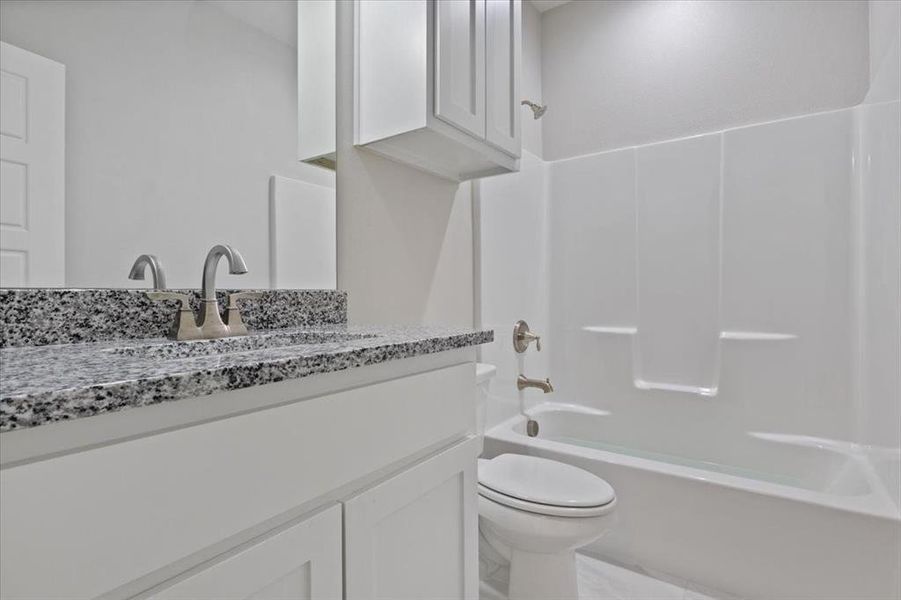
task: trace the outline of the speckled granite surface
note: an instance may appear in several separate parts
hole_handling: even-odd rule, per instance
[[[0,289],[0,348],[9,347],[165,337],[179,308],[177,301],[152,302],[146,295],[146,290],[132,289],[69,289],[33,288],[29,289]],[[266,293],[262,299],[242,301],[242,319],[250,330],[341,324],[347,321],[347,292],[332,290],[254,290]],[[195,290],[172,290],[187,293],[194,293],[196,310],[199,306],[200,291]],[[219,290],[220,305],[224,308],[226,294],[241,290]]]
[[[286,329],[254,334],[245,338],[231,338],[210,341],[174,342],[165,339],[113,341],[0,349],[0,431],[7,431],[187,398],[374,364],[486,343],[493,340],[493,332],[431,327],[361,327],[342,325]]]

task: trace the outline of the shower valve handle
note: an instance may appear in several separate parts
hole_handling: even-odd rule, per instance
[[[540,336],[531,332],[527,323],[523,320],[518,320],[514,326],[513,341],[514,350],[518,353],[523,353],[527,350],[530,343],[535,342],[537,351],[541,351]]]

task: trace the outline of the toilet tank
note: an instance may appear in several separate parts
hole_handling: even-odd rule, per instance
[[[479,435],[484,435],[490,386],[490,382],[496,372],[496,366],[484,363],[476,363],[476,384],[477,388],[476,409],[476,433]]]

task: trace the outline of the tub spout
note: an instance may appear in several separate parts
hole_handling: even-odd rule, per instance
[[[517,386],[518,390],[522,390],[526,388],[536,388],[540,389],[545,393],[549,393],[555,391],[549,379],[530,379],[521,374],[517,377]]]

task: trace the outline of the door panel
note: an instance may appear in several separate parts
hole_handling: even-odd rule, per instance
[[[481,139],[485,138],[485,0],[436,0],[435,19],[436,50],[435,67],[435,113],[438,118]]]

